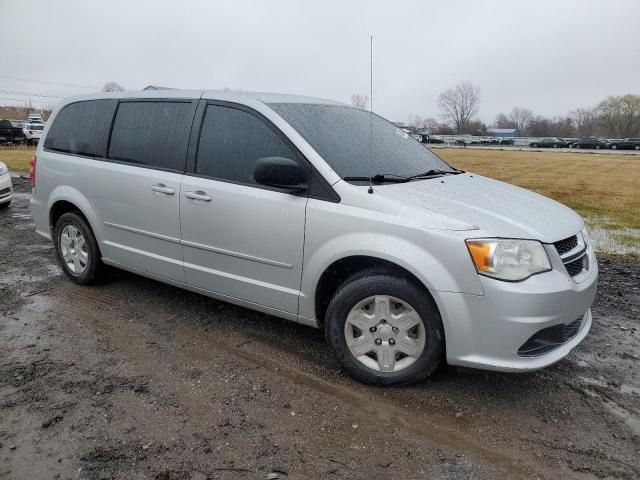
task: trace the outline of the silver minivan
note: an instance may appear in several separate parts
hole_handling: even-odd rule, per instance
[[[569,208],[535,193],[452,167],[406,133],[375,114],[332,101],[297,96],[227,92],[166,90],[151,92],[128,92],[67,99],[54,110],[32,162],[32,210],[37,232],[53,241],[60,263],[71,281],[84,285],[97,281],[109,265],[289,320],[324,329],[328,343],[347,372],[360,381],[379,385],[406,384],[427,378],[443,360],[452,365],[502,371],[528,371],[543,368],[563,358],[587,336],[592,320],[590,308],[596,292],[598,267],[582,218]]]

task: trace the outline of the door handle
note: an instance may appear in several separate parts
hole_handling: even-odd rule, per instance
[[[160,184],[155,184],[151,186],[151,189],[156,192],[161,193],[168,195],[174,195],[175,193],[175,189],[166,186],[165,184],[159,183]]]
[[[209,202],[213,199],[205,193],[207,192],[204,192],[199,190],[197,191],[188,191],[184,194],[186,198],[194,200],[198,200],[202,201]]]

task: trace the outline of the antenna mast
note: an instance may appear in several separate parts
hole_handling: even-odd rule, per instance
[[[369,181],[370,183],[368,191],[369,194],[373,194],[372,178],[371,173],[372,175],[373,149],[373,135],[372,131],[373,115],[373,64],[372,56],[373,42],[373,34],[370,37],[370,150],[369,171],[370,169]]]

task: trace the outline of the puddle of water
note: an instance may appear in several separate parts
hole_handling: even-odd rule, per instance
[[[621,384],[620,389],[621,393],[633,394],[640,395],[640,387],[635,386],[627,384]]]
[[[604,401],[603,404],[607,409],[611,413],[615,416],[623,420],[626,425],[632,430],[635,435],[640,437],[640,417],[633,414],[627,410],[616,404],[612,402],[608,401]]]

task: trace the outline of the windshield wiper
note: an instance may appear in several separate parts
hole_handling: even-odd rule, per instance
[[[407,176],[407,180],[410,180],[424,178],[428,178],[436,176],[447,175],[455,175],[460,174],[465,172],[461,170],[452,170],[454,171],[435,169],[431,169],[426,172],[408,177]]]
[[[377,174],[370,177],[366,176],[348,176],[343,178],[343,180],[348,181],[365,181],[367,182],[371,180],[374,183],[402,183],[410,181],[410,177],[405,177],[393,174]]]

